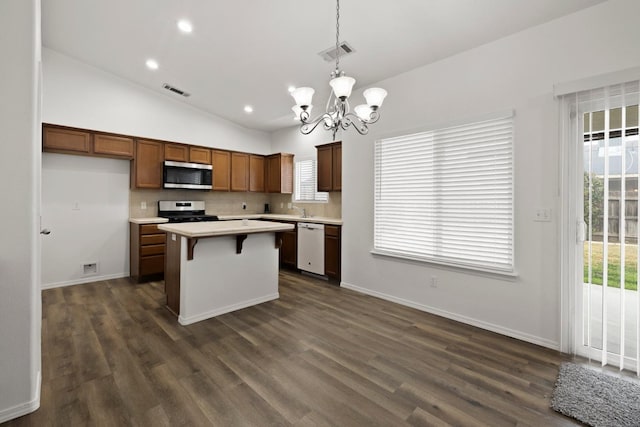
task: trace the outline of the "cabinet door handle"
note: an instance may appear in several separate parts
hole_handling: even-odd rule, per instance
[[[49,229],[45,228],[43,229],[41,229],[40,234],[47,235],[51,234],[51,231]]]

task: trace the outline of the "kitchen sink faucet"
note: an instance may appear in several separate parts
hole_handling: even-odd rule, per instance
[[[293,205],[292,207],[297,210],[301,211],[301,217],[303,218],[307,218],[306,208],[301,208],[297,206]]]

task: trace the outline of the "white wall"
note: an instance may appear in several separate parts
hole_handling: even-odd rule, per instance
[[[0,127],[2,131],[0,142],[0,191],[4,208],[0,216],[0,328],[0,423],[39,408],[41,307],[39,287],[40,239],[39,231],[40,191],[39,164],[40,160],[39,103],[40,94],[38,85],[40,50],[40,2],[36,0],[2,0],[0,4],[0,56],[2,60],[0,86]]]
[[[343,133],[343,220],[342,285],[550,347],[558,348],[560,337],[560,301],[558,221],[559,152],[557,103],[552,96],[553,84],[628,68],[640,65],[638,52],[640,3],[634,0],[612,0],[602,4],[421,68],[407,72],[378,83],[390,92],[381,111],[382,117],[364,138],[352,130]],[[515,109],[515,198],[516,268],[520,275],[514,280],[370,255],[373,244],[373,143],[377,138],[508,109]],[[272,135],[273,150],[278,151],[283,147],[293,147],[302,139],[295,128],[279,131]],[[552,208],[553,222],[533,222],[536,207]],[[435,289],[428,285],[432,275],[438,276],[439,286]],[[308,141],[304,150],[318,142]],[[352,95],[361,99],[361,90]]]
[[[332,133],[323,130],[321,125],[312,133],[308,135],[301,134],[298,125],[279,130],[271,134],[271,142],[274,152],[283,152],[295,154],[296,158],[317,158],[317,153],[315,146],[333,142]],[[336,140],[341,140],[341,134],[339,131],[336,136]],[[324,105],[327,100],[316,100]],[[292,119],[292,125],[295,123]]]
[[[129,176],[130,162],[125,160],[83,157],[62,154],[44,153],[42,160],[42,226],[53,232],[43,240],[42,253],[42,287],[46,288],[128,276],[129,272],[128,220],[129,214]],[[94,275],[84,275],[83,264],[98,262],[98,272]]]
[[[249,130],[224,119],[208,114],[174,98],[173,94],[162,95],[76,60],[50,49],[44,48],[43,53],[44,86],[43,91],[43,122],[191,144],[264,154],[271,153],[269,135],[264,132]]]

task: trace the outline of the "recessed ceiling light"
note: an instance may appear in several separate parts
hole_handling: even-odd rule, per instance
[[[291,93],[297,88],[294,86],[289,86],[288,88],[288,92]]]
[[[177,25],[180,30],[185,33],[190,33],[193,31],[193,27],[191,23],[187,20],[182,19],[178,21]]]
[[[244,111],[247,113],[252,113],[253,111],[253,107],[249,105],[247,105],[244,107]]]
[[[156,60],[152,59],[148,59],[146,62],[146,66],[150,69],[153,70],[157,70],[159,67],[158,63]]]

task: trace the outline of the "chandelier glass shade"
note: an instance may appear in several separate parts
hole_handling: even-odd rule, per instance
[[[349,98],[356,82],[354,78],[347,76],[339,68],[339,16],[339,0],[336,0],[336,60],[335,69],[331,74],[331,79],[329,83],[331,91],[324,113],[312,119],[310,113],[313,106],[312,101],[315,90],[309,87],[300,87],[290,92],[296,104],[292,109],[296,117],[301,123],[300,132],[306,135],[314,131],[321,123],[325,130],[332,131],[334,140],[338,129],[346,130],[352,126],[362,135],[368,134],[368,125],[377,122],[380,116],[378,110],[381,106],[387,94],[386,90],[379,88],[369,88],[363,92],[366,104],[357,105],[351,113]]]

